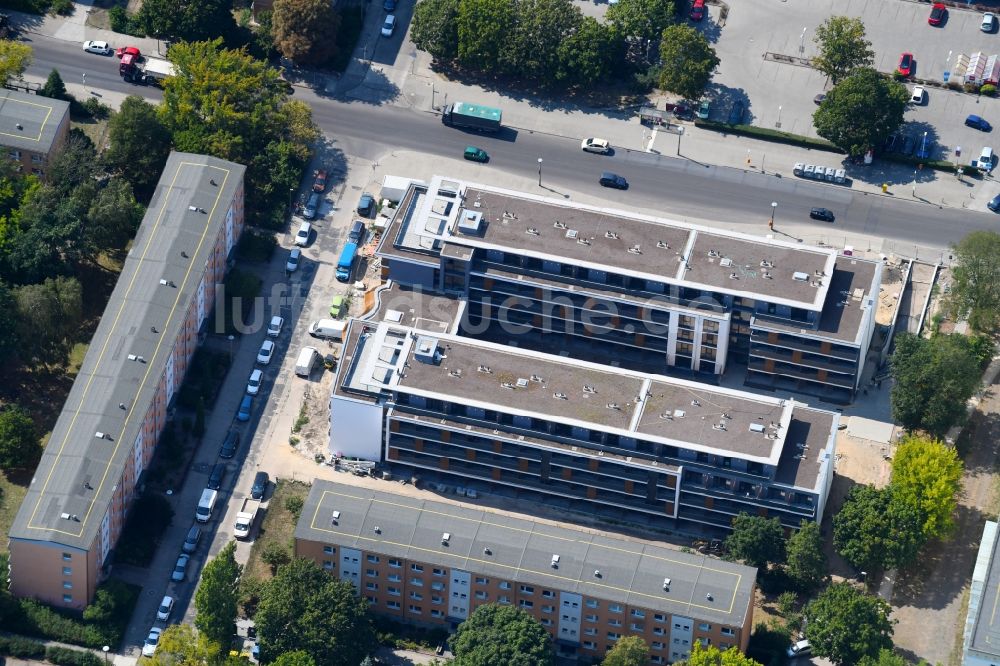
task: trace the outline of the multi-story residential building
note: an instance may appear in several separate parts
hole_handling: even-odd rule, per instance
[[[998,543],[1000,543],[1000,532],[997,521],[986,521],[973,574],[963,640],[963,666],[997,666],[1000,662],[1000,619],[996,612],[1000,596],[1000,558],[998,558]]]
[[[875,302],[883,265],[828,249],[526,194],[437,176],[428,185],[414,184],[403,198],[378,249],[385,279],[457,297],[467,303],[461,329],[462,334],[502,342],[516,341],[519,346],[645,370],[712,381],[726,370],[729,360],[746,365],[749,385],[796,391],[834,402],[850,402],[858,386],[874,328]]]
[[[453,630],[482,604],[507,604],[525,609],[550,631],[558,654],[588,661],[601,658],[622,636],[638,635],[650,646],[652,664],[671,663],[688,657],[694,643],[746,650],[752,627],[755,569],[672,549],[652,543],[435,501],[430,501],[316,480],[295,529],[295,555],[313,560],[340,580],[350,581],[374,611],[400,621]]]
[[[49,159],[62,148],[67,138],[70,124],[69,102],[16,91],[3,89],[0,93],[0,144],[7,150],[8,158],[19,164],[21,172],[34,174],[44,180]]]
[[[349,327],[331,398],[331,454],[381,461],[393,473],[437,487],[462,487],[462,494],[493,493],[604,518],[623,519],[670,529],[723,533],[739,513],[778,517],[788,529],[797,528],[802,520],[820,520],[832,481],[838,413],[809,408],[797,402],[534,351],[448,333],[448,310],[433,315],[420,312],[418,299],[384,296],[383,322],[354,320]],[[403,324],[420,321],[420,330]]]
[[[63,608],[82,609],[91,599],[109,564],[108,557],[119,537],[140,478],[151,457],[165,423],[168,409],[198,344],[198,337],[215,303],[216,287],[223,282],[228,257],[244,226],[244,166],[201,155],[172,152],[105,311],[10,532],[10,590],[17,596],[32,597]]]

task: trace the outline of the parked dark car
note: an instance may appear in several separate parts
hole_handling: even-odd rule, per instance
[[[220,450],[220,458],[229,459],[234,457],[239,446],[240,442],[240,436],[238,431],[230,430],[227,434]]]
[[[914,136],[910,135],[904,138],[901,148],[899,150],[900,154],[905,155],[911,155],[913,152],[917,142]]]
[[[989,132],[992,128],[989,122],[977,115],[971,114],[965,119],[965,125],[979,130],[985,132]]]
[[[219,490],[226,471],[226,467],[225,463],[218,463],[213,466],[207,484],[207,488],[214,490]]]
[[[745,106],[743,100],[738,100],[734,102],[729,115],[728,123],[732,125],[739,124],[743,122],[745,111]]]
[[[375,208],[375,199],[370,193],[364,193],[361,197],[357,206],[357,213],[365,217],[371,217]]]
[[[266,491],[269,480],[268,473],[261,471],[255,475],[250,494],[252,499],[262,499]]]
[[[992,211],[996,212],[1000,212],[1000,193],[994,197],[987,203],[987,207]]]
[[[624,190],[628,189],[628,182],[624,177],[610,172],[603,172],[599,180],[599,181],[602,186],[616,189]]]
[[[832,222],[835,220],[834,214],[828,209],[820,207],[810,209],[810,218],[823,221]]]
[[[884,153],[891,153],[895,151],[899,146],[901,142],[899,134],[891,134],[885,141],[883,145],[882,149]]]

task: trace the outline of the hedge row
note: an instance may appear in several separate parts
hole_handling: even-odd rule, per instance
[[[0,636],[0,655],[24,659],[40,659],[45,657],[46,653],[46,649],[45,645],[38,641],[20,636]]]
[[[767,141],[843,154],[843,151],[830,142],[823,139],[807,137],[783,131],[743,124],[733,125],[726,123],[699,119],[695,121],[695,126],[706,129],[727,133],[755,138]]]
[[[8,656],[17,658],[39,660],[44,659],[58,666],[102,666],[102,659],[91,652],[56,646],[47,647],[41,642],[30,638],[19,636],[0,636],[0,656]]]
[[[103,660],[95,654],[90,652],[55,646],[50,646],[45,651],[45,656],[46,660],[58,666],[102,666]]]

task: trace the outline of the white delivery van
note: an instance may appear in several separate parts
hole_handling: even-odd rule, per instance
[[[990,147],[984,147],[978,160],[977,165],[979,170],[987,172],[993,170],[994,160],[994,150]]]
[[[320,358],[318,350],[313,347],[307,346],[301,350],[296,362],[295,369],[295,374],[304,377],[308,377],[315,367],[317,362]]]
[[[203,523],[207,523],[211,518],[218,496],[218,491],[206,488],[201,495],[196,512],[196,521]]]
[[[308,330],[309,334],[314,337],[319,338],[339,341],[343,339],[347,324],[345,321],[330,319],[321,319],[311,323]]]

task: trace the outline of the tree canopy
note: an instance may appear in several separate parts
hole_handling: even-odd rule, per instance
[[[532,81],[541,81],[556,75],[560,68],[560,46],[578,30],[583,18],[581,10],[570,0],[516,0],[513,34],[508,37],[506,46],[503,50],[504,70],[519,78]]]
[[[258,630],[262,662],[267,663],[288,652],[303,651],[315,660],[316,666],[356,666],[374,649],[376,638],[364,598],[357,595],[351,583],[334,578],[311,560],[295,559],[278,569],[276,576],[264,586],[254,621]]]
[[[459,0],[422,0],[416,3],[410,29],[410,37],[416,47],[427,52],[435,58],[446,60],[454,59],[458,51],[458,19]]]
[[[151,198],[170,152],[171,142],[170,133],[160,120],[156,107],[137,95],[130,95],[124,99],[118,111],[113,113],[108,123],[108,134],[109,144],[101,155],[102,164],[112,173],[127,175],[139,199],[147,202]]]
[[[814,521],[803,520],[798,531],[792,534],[786,543],[786,564],[788,574],[801,590],[810,591],[818,588],[826,577],[827,569],[827,559],[823,547],[823,540],[819,524]]]
[[[659,78],[660,87],[689,99],[694,99],[700,96],[711,79],[713,73],[720,61],[715,51],[701,32],[687,25],[672,25],[663,30],[660,46],[661,64]]]
[[[886,649],[881,649],[876,657],[866,656],[858,662],[858,666],[910,666],[910,662],[905,658],[896,654],[892,650]],[[920,664],[927,664],[922,659]]]
[[[41,457],[42,449],[39,440],[39,434],[34,422],[29,413],[18,405],[11,405],[0,411],[0,469],[4,470],[25,469],[30,469],[36,465]]]
[[[336,37],[339,27],[340,19],[329,0],[275,0],[273,5],[272,22],[272,33],[276,49],[285,57],[297,63],[308,65],[321,65],[327,63],[337,52]]]
[[[891,649],[894,620],[890,620],[891,607],[883,599],[865,594],[848,583],[835,583],[824,590],[804,610],[805,627],[804,632],[812,647],[814,654],[830,659],[839,665],[855,665],[866,656],[875,657],[884,649]]]
[[[872,486],[855,485],[849,492],[842,507],[833,520],[835,549],[853,566],[871,573],[876,571],[905,565],[912,562],[923,543],[920,515],[915,507],[904,501],[894,500],[892,488],[877,489]]]
[[[954,526],[952,517],[957,504],[956,497],[961,488],[963,466],[955,449],[937,440],[910,434],[903,439],[897,448],[893,458],[891,483],[896,499],[908,503],[916,508],[921,520],[924,541],[948,536]]]
[[[831,16],[816,28],[814,41],[819,48],[819,55],[813,58],[813,65],[830,78],[833,83],[837,83],[857,68],[870,68],[874,62],[874,53],[869,42],[865,37],[865,28],[860,19],[844,16]]]
[[[890,396],[893,417],[909,430],[924,430],[936,436],[942,436],[954,425],[963,421],[966,416],[966,403],[980,386],[979,360],[969,338],[962,335],[935,335],[930,339],[904,333],[897,336],[894,351],[890,359],[892,376],[894,381]]]
[[[685,661],[677,662],[677,666],[763,666],[758,662],[746,656],[735,647],[722,651],[714,646],[703,647],[699,641],[694,641],[690,655]]]
[[[455,659],[451,662],[456,666],[550,666],[553,662],[550,636],[547,630],[533,617],[523,610],[512,606],[493,604],[480,605],[448,640]]]
[[[306,651],[295,651],[279,655],[272,663],[273,666],[317,666],[315,661]],[[370,660],[370,657],[365,657],[366,660]],[[360,663],[364,664],[364,661]]]
[[[31,47],[22,43],[8,39],[1,39],[0,44],[0,83],[4,83],[12,79],[20,79],[27,68],[31,63],[33,56]]]
[[[486,73],[500,73],[501,62],[505,62],[504,52],[514,31],[516,16],[516,6],[514,0],[460,0],[457,19],[458,35],[458,60],[463,66]]]
[[[865,67],[854,70],[833,87],[813,115],[813,122],[819,135],[853,156],[863,155],[866,151],[879,145],[902,124],[910,95],[906,86],[890,79],[873,69]]]
[[[242,566],[237,563],[235,557],[236,542],[231,540],[218,555],[205,565],[195,595],[196,616],[194,621],[195,627],[212,641],[221,645],[226,645],[234,633],[234,625],[237,613],[238,589]]]
[[[637,43],[656,42],[665,38],[664,31],[676,23],[675,4],[673,0],[621,0],[616,4],[610,5],[606,13],[606,19],[615,32],[626,39]]]
[[[725,540],[727,555],[755,567],[763,567],[770,563],[782,563],[785,559],[785,537],[784,530],[778,518],[767,518],[741,513],[732,520],[732,531]]]
[[[232,12],[233,4],[230,0],[144,0],[134,19],[138,27],[147,34],[152,36],[189,41],[212,39],[219,37],[230,39],[235,35],[236,25]]]
[[[1000,234],[992,231],[976,231],[966,235],[954,248],[955,264],[952,268],[952,289],[947,302],[955,316],[967,317],[969,324],[974,330],[985,333],[994,333],[1000,325]]]
[[[213,42],[179,43],[171,47],[170,55],[178,74],[166,80],[163,101],[158,110],[164,125],[172,132],[175,149],[207,154],[247,165],[245,208],[250,221],[271,228],[283,226],[290,191],[298,187],[301,174],[311,155],[313,142],[320,136],[312,121],[310,108],[304,102],[288,99],[288,84],[281,79],[277,70],[239,50],[225,50],[220,39]]]
[[[52,69],[46,80],[42,88],[38,93],[43,96],[55,99],[66,99],[67,95],[65,85],[59,73],[56,69]]]
[[[618,640],[606,654],[600,666],[646,666],[649,662],[649,647],[640,636],[625,636]]]

